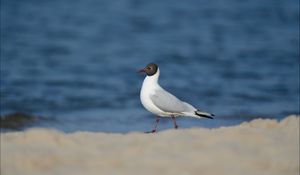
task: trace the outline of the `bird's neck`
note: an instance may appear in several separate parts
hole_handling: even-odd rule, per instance
[[[156,73],[154,75],[150,76],[146,76],[145,80],[144,78],[143,86],[149,86],[147,87],[152,86],[158,85],[158,81],[160,74],[160,70],[158,69]]]

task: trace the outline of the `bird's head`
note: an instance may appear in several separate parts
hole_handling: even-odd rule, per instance
[[[158,72],[158,67],[155,63],[151,63],[149,64],[144,68],[138,71],[140,73],[145,73],[149,76],[151,76],[155,74],[156,74],[157,70]]]

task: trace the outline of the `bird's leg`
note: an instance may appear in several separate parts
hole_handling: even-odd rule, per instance
[[[155,122],[154,129],[151,131],[145,132],[148,133],[155,133],[159,122],[160,120],[160,116],[157,116]]]
[[[174,115],[173,114],[172,118],[175,130],[176,129],[178,128],[178,125],[176,123],[176,119]]]

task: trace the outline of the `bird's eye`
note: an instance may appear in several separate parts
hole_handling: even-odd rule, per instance
[[[147,67],[148,70],[153,69],[151,67]]]

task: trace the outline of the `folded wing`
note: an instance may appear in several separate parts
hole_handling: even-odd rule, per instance
[[[165,112],[174,113],[179,113],[193,111],[195,110],[195,108],[189,104],[180,100],[176,97],[163,89],[157,89],[154,94],[150,96],[151,99],[154,104],[155,105],[160,109]]]

